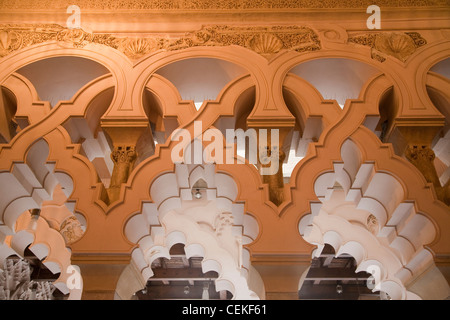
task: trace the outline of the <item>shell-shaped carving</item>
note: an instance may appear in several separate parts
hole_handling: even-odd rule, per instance
[[[131,41],[130,41],[127,46],[127,50],[133,55],[136,55],[143,54],[147,51],[149,47],[149,42],[144,39],[136,39]]]
[[[405,34],[395,33],[390,33],[386,34],[378,34],[375,40],[375,48],[380,51],[387,54],[395,57],[400,60],[405,61],[409,56],[415,52],[416,48],[414,41],[411,37]]]
[[[152,39],[142,38],[138,38],[136,39],[129,39],[124,45],[123,52],[129,57],[135,59],[139,58],[148,53],[152,51],[156,50],[156,45]]]
[[[262,34],[258,34],[252,37],[249,43],[249,47],[254,51],[260,54],[264,55],[278,53],[284,46],[281,40],[277,36],[267,33]]]
[[[401,34],[397,34],[393,33],[389,39],[388,38],[390,49],[394,52],[402,52],[409,49],[410,48],[415,48],[415,46],[413,41],[409,36]]]

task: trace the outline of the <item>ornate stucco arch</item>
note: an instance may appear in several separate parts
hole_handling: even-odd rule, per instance
[[[446,120],[444,125],[440,132],[434,138],[431,146],[436,156],[441,163],[441,169],[437,173],[437,178],[434,183],[438,188],[442,186],[447,189],[443,197],[449,199],[450,195],[450,188],[448,188],[448,184],[449,160],[446,151],[448,147],[449,131],[448,132],[449,122],[448,123],[450,109],[448,107],[448,102],[450,98],[448,94],[449,90],[449,80],[443,75],[433,71],[434,66],[444,60],[449,59],[450,55],[449,49],[433,54],[433,61],[425,66],[421,66],[421,71],[426,73],[425,79],[421,78],[418,72],[418,82],[420,81],[421,85],[425,87],[426,93],[431,101],[433,106],[438,109],[440,113],[444,116]]]
[[[78,240],[82,233],[81,226],[79,220],[65,205],[67,197],[71,195],[74,187],[71,177],[63,172],[56,170],[53,164],[48,161],[49,153],[49,143],[43,138],[33,143],[26,151],[23,163],[15,163],[11,173],[3,172],[1,184],[2,194],[9,198],[7,207],[2,208],[1,222],[2,252],[1,266],[11,254],[23,257],[25,248],[29,248],[53,274],[61,273],[59,277],[52,284],[64,294],[69,294],[68,299],[80,299],[82,290],[82,278],[77,278],[78,283],[76,287],[71,287],[69,283],[71,275],[69,267],[72,267],[70,259],[70,252],[67,247],[69,245],[68,234],[63,234],[68,229],[63,229],[64,225],[71,224],[72,228],[81,228],[79,233],[69,235],[72,242]],[[53,199],[58,203],[59,211],[62,215],[51,209]],[[7,248],[4,243],[9,244]]]
[[[318,142],[313,144],[314,149],[310,148],[310,151],[316,151],[317,153],[312,152],[304,159],[299,163],[293,173],[293,177],[297,179],[301,177],[305,180],[305,174],[301,172],[306,168],[310,168],[305,172],[313,172],[319,168],[314,166],[319,164],[321,156],[320,149],[332,145],[344,147],[347,137],[351,139],[357,146],[357,148],[346,152],[353,156],[346,160],[351,163],[358,163],[358,158],[357,153],[361,152],[361,159],[370,159],[369,153],[367,153],[369,146],[367,141],[371,141],[380,148],[380,142],[377,136],[364,126],[365,117],[360,118],[359,120],[352,123],[359,123],[359,128],[356,124],[352,127],[348,119],[352,117],[351,114],[356,110],[352,108],[367,108],[366,115],[372,116],[376,116],[378,112],[377,109],[379,99],[381,98],[384,92],[392,86],[387,79],[382,76],[378,76],[367,85],[362,96],[363,101],[352,101],[348,107],[344,112],[346,115],[329,127],[325,129]],[[351,188],[350,187],[355,181],[348,174],[355,176],[356,172],[354,168],[352,169],[345,165],[345,161],[342,167],[339,165],[332,169],[335,173],[329,177],[317,175],[306,180],[313,180],[320,185],[322,184],[326,187],[323,189],[315,187],[314,190],[315,194],[321,199],[326,199],[328,192],[333,192],[333,185],[335,181],[339,181],[344,190],[350,190],[347,195],[350,195]],[[425,270],[420,268],[426,265],[433,270],[429,272],[434,272],[440,274],[437,268],[433,267],[432,251],[427,251],[430,249],[422,249],[422,251],[418,251],[412,250],[415,254],[414,258],[417,260],[412,259],[412,253],[402,257],[402,263],[409,264],[406,268],[411,273],[407,276],[408,271],[401,271],[397,270],[399,273],[398,277],[400,277],[404,282],[408,283],[414,282],[414,277],[418,277]],[[440,233],[435,219],[446,219],[446,215],[444,213],[446,210],[439,201],[433,200],[438,211],[441,211],[442,214],[433,215],[436,209],[427,211],[416,208],[416,210],[420,210],[422,214],[427,212],[424,216],[424,221],[429,221],[426,223],[417,221],[414,223],[415,227],[411,227],[412,229],[428,224],[428,230],[435,230],[426,240],[423,240],[422,244],[415,248],[428,246],[440,238]],[[375,161],[375,168],[383,167],[387,170],[391,171],[391,168],[404,167],[404,170],[412,170],[424,186],[426,188],[426,184],[415,169],[409,163],[404,160],[396,159],[397,164],[388,166],[381,160]],[[329,227],[331,227],[330,232],[326,238],[335,239],[330,242],[336,241],[335,248],[339,254],[339,248],[344,244],[342,241],[342,236],[335,235],[331,222],[324,217],[323,223],[316,231],[316,233],[311,237],[318,236],[317,231],[318,230],[323,230],[318,233],[323,235],[318,238],[323,239],[325,231],[327,223],[330,223]],[[380,206],[375,204],[372,200],[368,199],[366,209],[370,208],[373,212],[381,209],[381,212],[386,210],[386,204]],[[399,172],[395,172],[394,175],[400,181],[410,180],[408,179],[413,175],[405,173],[401,174],[402,169],[398,168]],[[350,246],[350,248],[358,248],[359,253],[355,254],[358,258],[360,264],[364,259],[361,257],[368,257],[367,254],[362,254],[361,247],[360,245]],[[319,212],[320,205],[312,201],[311,206],[311,210],[316,213]],[[387,154],[391,157],[397,158],[389,148],[383,147],[384,151],[383,154]],[[340,128],[340,134],[334,134],[333,137],[334,142],[328,141],[330,133]],[[336,154],[336,157],[330,156],[329,152],[327,159],[332,159],[333,162],[341,158],[344,159],[344,155],[340,155]],[[407,186],[415,185],[411,182],[403,182],[401,185],[401,189],[408,190]],[[383,219],[383,223],[387,222],[390,218],[381,216],[378,212],[375,216],[379,218]],[[398,298],[406,298],[407,294],[405,292],[401,294],[397,293],[394,297]],[[442,294],[444,297],[447,293],[448,288],[442,287]],[[404,255],[407,251],[406,248],[398,248],[398,252],[403,252]],[[350,197],[356,196],[360,203],[360,192],[355,192],[357,193]],[[303,227],[308,224],[303,218],[300,223]],[[417,241],[421,242],[413,237],[412,242],[415,243],[413,247],[417,245]],[[405,191],[405,200],[412,196]],[[347,124],[345,129],[342,127],[344,123],[341,119],[346,119],[345,123]],[[288,213],[292,206],[288,205],[285,209]],[[300,181],[300,180],[293,180],[290,184],[294,186],[295,181]],[[340,135],[342,140],[335,140]],[[298,190],[292,189],[294,195]],[[421,292],[425,297],[428,293]],[[295,204],[296,197],[292,196]],[[374,158],[376,153],[371,153]],[[347,228],[353,228],[349,224]],[[352,241],[347,239],[343,242]],[[430,200],[422,199],[425,202]],[[303,189],[303,194],[305,194],[305,189]],[[336,221],[335,221],[336,225],[340,224]],[[324,244],[322,239],[320,243]],[[394,289],[391,286],[389,290]],[[347,249],[343,249],[341,250],[348,251]],[[433,195],[429,195],[432,199]],[[385,233],[388,229],[384,229]],[[415,271],[410,270],[416,268]],[[421,289],[427,291],[423,287]],[[380,208],[376,209],[377,205]],[[420,214],[417,219],[420,219]],[[401,184],[395,183],[399,186]],[[411,235],[415,234],[413,231]],[[365,206],[361,206],[362,209]],[[317,169],[312,169],[314,167]]]
[[[216,271],[220,277],[215,281],[217,290],[227,290],[232,293],[234,299],[252,299],[258,297],[255,293],[248,289],[248,285],[256,286],[260,290],[262,280],[247,285],[247,281],[258,279],[256,271],[251,267],[248,254],[243,251],[242,245],[252,241],[259,234],[255,227],[258,223],[250,216],[244,213],[242,205],[233,203],[238,191],[231,177],[215,172],[214,165],[187,165],[181,164],[176,166],[175,173],[168,173],[161,175],[152,183],[150,191],[154,203],[143,204],[142,213],[131,217],[125,227],[125,232],[128,238],[137,245],[132,254],[132,262],[123,273],[116,290],[117,297],[124,299],[129,299],[133,293],[145,286],[145,282],[153,275],[151,264],[156,258],[165,257],[170,259],[169,251],[172,245],[179,243],[185,244],[186,257],[197,256],[203,256],[202,268],[203,272]],[[208,185],[201,191],[205,200],[196,200],[193,196],[196,182],[202,179]],[[138,270],[140,276],[134,274],[137,279],[133,281],[137,286],[129,286],[131,270]],[[260,291],[259,295],[264,293]]]
[[[106,46],[91,43],[82,48],[77,48],[73,46],[64,46],[59,42],[51,41],[53,42],[46,42],[23,48],[11,55],[6,56],[1,62],[2,68],[1,79],[7,79],[10,75],[26,65],[42,60],[49,59],[56,57],[73,56],[79,57],[91,60],[96,62],[108,69],[115,79],[119,83],[123,86],[128,72],[132,67],[132,63],[122,54],[116,50]],[[117,94],[119,97],[119,101],[124,99],[119,95],[124,92],[119,90]]]
[[[284,105],[278,101],[273,101],[272,96],[267,94],[272,90],[269,86],[272,81],[268,78],[273,70],[266,59],[253,51],[240,47],[194,47],[165,53],[156,53],[140,60],[135,66],[137,73],[141,75],[137,80],[134,88],[133,97],[134,105],[141,109],[142,103],[142,93],[145,87],[152,81],[153,73],[162,67],[174,62],[185,59],[202,57],[207,58],[212,58],[227,61],[235,64],[247,70],[255,88],[255,106],[247,122],[251,123],[253,116],[257,122],[259,115],[257,110],[266,110],[265,113],[273,117],[291,121],[292,116]]]
[[[87,109],[90,101],[109,88],[113,87],[112,77],[108,74],[85,85],[70,101],[62,102],[51,111],[48,104],[39,102],[33,86],[30,82],[16,74],[12,74],[4,84],[12,93],[18,96],[20,116],[28,115],[23,118],[25,125],[8,144],[2,146],[2,152],[14,154],[14,157],[2,159],[13,162],[2,161],[3,177],[11,176],[12,182],[31,192],[28,205],[25,197],[14,193],[7,179],[2,179],[2,187],[10,190],[3,193],[16,198],[14,206],[16,214],[11,216],[5,208],[6,220],[2,219],[10,228],[11,232],[19,232],[22,236],[25,231],[16,230],[14,225],[19,212],[27,213],[28,209],[39,208],[43,212],[43,201],[51,199],[54,188],[58,183],[67,197],[72,197],[66,205],[73,211],[77,198],[75,190],[79,190],[80,180],[86,177],[89,185],[95,184],[95,170],[87,159],[76,155],[79,147],[72,145],[71,138],[62,125],[72,116],[82,117],[90,114]],[[62,220],[46,209],[39,219],[41,226],[40,231],[25,242],[21,241],[17,235],[10,234],[12,243],[23,242],[20,247],[34,243],[31,247],[47,249],[42,252],[51,252],[44,264],[55,272],[62,272],[60,277],[54,284],[64,293],[68,293],[67,282],[71,277],[70,270],[70,254],[66,247],[70,247],[78,238],[71,237],[71,241],[66,243],[61,235],[70,228],[79,227],[79,219],[85,222],[90,218],[81,207],[77,207],[77,215],[67,216]],[[71,289],[69,299],[80,299],[82,288]],[[74,171],[84,167],[86,174],[83,178]],[[61,157],[64,152],[67,157],[65,161],[61,161]],[[66,209],[65,200],[59,206]],[[83,284],[80,277],[78,284]],[[66,109],[72,107],[71,112]],[[30,111],[33,106],[37,108]],[[41,258],[47,256],[40,254]],[[49,229],[50,222],[53,226]],[[50,238],[50,233],[55,236]]]
[[[410,283],[419,282],[424,273],[431,272],[437,277],[443,277],[434,265],[432,253],[426,248],[437,236],[436,225],[430,218],[416,211],[413,203],[404,200],[404,186],[388,173],[376,172],[372,163],[363,163],[354,151],[351,140],[346,140],[341,151],[343,160],[343,165],[336,163],[334,172],[321,175],[316,181],[315,190],[323,205],[316,205],[311,216],[303,218],[300,224],[300,231],[306,239],[319,245],[318,255],[325,242],[334,247],[337,256],[345,252],[355,257],[358,266],[357,271],[367,271],[374,274],[377,284],[370,289],[385,291],[393,299],[414,299],[418,297],[426,299],[443,299],[448,293],[448,288],[439,281],[433,282],[428,288],[423,284],[415,287]],[[334,184],[339,182],[339,188]],[[341,199],[336,193],[341,194]],[[350,214],[354,210],[355,215]]]
[[[415,88],[419,95],[422,104],[431,109],[433,108],[432,103],[430,103],[426,89],[428,77],[431,68],[439,62],[450,57],[450,43],[447,39],[443,41],[440,41],[422,48],[413,54],[408,61],[407,67],[415,71],[412,78],[415,83]],[[426,55],[427,59],[423,59]]]

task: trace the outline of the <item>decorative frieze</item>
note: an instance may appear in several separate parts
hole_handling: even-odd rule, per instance
[[[111,34],[102,34],[90,33],[80,29],[70,29],[57,25],[1,25],[0,30],[0,58],[13,52],[32,45],[45,42],[56,41],[62,46],[81,48],[91,43],[104,45],[119,50],[131,59],[138,59],[148,54],[160,51],[171,51],[200,46],[242,46],[266,57],[268,57],[283,50],[288,50],[300,52],[310,52],[320,50],[321,44],[317,33],[309,27],[301,26],[232,26],[222,25],[206,26],[199,30],[175,37],[156,35],[144,37],[117,37]],[[386,56],[392,56],[403,62],[420,47],[428,42],[417,32],[379,32],[355,35],[350,37],[347,42],[372,47],[372,58],[384,63]]]
[[[300,26],[266,26],[236,27],[215,25],[203,27],[202,29],[176,37],[165,37],[158,35],[143,37],[119,37],[109,34],[100,34],[90,33],[80,29],[70,29],[57,25],[1,25],[0,30],[0,58],[13,52],[32,45],[45,42],[56,41],[62,46],[80,48],[92,43],[105,45],[119,50],[131,59],[138,59],[147,54],[159,51],[170,51],[199,46],[228,46],[235,45],[247,48],[265,56],[275,54],[284,49],[303,52],[320,50],[321,46],[318,36],[311,28]]]
[[[123,9],[128,10],[132,9],[137,10],[241,10],[264,9],[317,9],[358,8],[366,8],[375,2],[372,0],[361,0],[357,1],[351,0],[268,0],[261,1],[253,0],[183,0],[176,1],[170,0],[132,0],[128,1],[114,0],[97,1],[83,0],[77,0],[76,4],[84,9],[99,10],[105,10],[109,9],[114,10]],[[0,4],[0,9],[8,9],[12,10],[41,9],[51,8],[58,9],[65,9],[74,2],[66,0],[45,0],[41,1],[25,0],[18,1],[14,0],[3,0]],[[407,7],[442,6],[448,6],[448,1],[444,0],[418,0],[414,1],[408,0],[376,0],[375,5],[387,7]]]

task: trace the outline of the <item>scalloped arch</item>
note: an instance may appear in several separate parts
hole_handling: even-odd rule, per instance
[[[319,250],[326,243],[332,245],[337,255],[347,253],[353,256],[356,260],[359,270],[378,268],[383,276],[377,281],[382,285],[377,287],[394,299],[404,299],[414,297],[408,294],[405,286],[433,263],[426,254],[425,246],[436,238],[436,232],[433,222],[426,217],[416,212],[413,206],[404,199],[406,194],[402,185],[389,173],[377,172],[371,164],[368,171],[361,157],[357,156],[343,156],[342,162],[339,166],[335,166],[335,171],[320,175],[315,182],[315,190],[322,203],[299,222],[299,231],[308,242],[319,245]],[[375,216],[379,225],[378,231],[373,235],[369,228],[350,223],[348,219],[352,209],[348,205],[358,210],[362,209]],[[349,166],[352,170],[344,170],[351,184],[346,189],[335,188],[339,170],[346,166],[346,161],[350,161]],[[347,139],[341,148],[341,154],[345,155],[346,151],[359,148]],[[346,215],[342,215],[341,210],[336,210],[340,203],[347,205]],[[372,265],[371,260],[377,262]],[[392,231],[396,227],[396,233]]]
[[[125,234],[129,240],[140,245],[133,252],[133,258],[141,273],[143,282],[153,275],[150,266],[152,261],[158,257],[170,257],[169,250],[175,243],[184,243],[187,257],[196,256],[204,257],[202,268],[204,272],[211,270],[218,272],[219,276],[217,283],[220,288],[229,288],[236,299],[256,297],[247,287],[246,280],[238,269],[251,267],[247,261],[243,261],[237,255],[249,258],[249,254],[244,254],[235,244],[216,231],[220,222],[216,215],[223,211],[231,210],[230,214],[235,217],[235,223],[249,225],[241,229],[232,231],[235,227],[231,226],[229,232],[240,232],[248,230],[252,233],[246,237],[246,242],[254,236],[256,223],[249,217],[243,218],[242,206],[232,204],[236,193],[236,186],[230,176],[220,173],[216,173],[213,165],[177,165],[174,173],[166,173],[156,178],[151,185],[150,193],[155,203],[141,213],[131,217],[126,224],[124,230]],[[193,184],[200,179],[207,181],[206,202],[194,200],[190,190]],[[181,197],[186,203],[182,206]]]

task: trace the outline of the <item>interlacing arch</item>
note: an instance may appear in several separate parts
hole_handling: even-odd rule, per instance
[[[357,271],[376,272],[374,290],[386,292],[391,299],[437,298],[442,299],[448,295],[448,287],[444,278],[434,264],[433,245],[443,241],[441,232],[433,219],[447,219],[445,205],[434,198],[420,173],[407,162],[394,154],[391,146],[381,145],[375,134],[376,123],[379,115],[376,109],[383,94],[388,91],[391,85],[384,75],[377,75],[366,84],[358,100],[349,101],[344,111],[344,116],[327,127],[305,157],[293,171],[290,185],[300,184],[300,178],[310,177],[314,184],[313,192],[320,202],[310,201],[310,214],[302,217],[299,223],[299,230],[304,239],[318,247],[314,254],[318,257],[324,245],[329,244],[333,246],[337,256],[343,253],[350,253],[359,265]],[[420,279],[429,272],[442,280],[436,288],[427,287]],[[330,151],[327,158],[332,160],[332,169],[323,163],[320,170],[320,153],[323,149]],[[422,193],[418,194],[412,186],[423,185]],[[293,188],[292,197],[295,204],[297,190]],[[360,115],[356,116],[356,108],[360,108]]]
[[[348,253],[354,257],[360,269],[374,274],[374,289],[385,293],[392,299],[431,298],[421,295],[421,275],[435,268],[435,252],[447,253],[450,236],[443,230],[448,224],[448,207],[438,200],[433,189],[414,166],[398,155],[391,145],[382,143],[379,138],[380,100],[390,90],[396,94],[395,116],[407,118],[423,112],[443,122],[442,109],[432,107],[442,96],[447,99],[448,80],[420,65],[422,55],[430,54],[436,62],[446,55],[438,47],[448,50],[449,42],[422,47],[404,62],[387,55],[384,62],[372,59],[369,48],[348,43],[345,30],[340,30],[335,41],[327,41],[322,30],[323,49],[306,54],[284,49],[268,58],[242,47],[196,47],[167,52],[159,51],[130,62],[119,50],[91,42],[82,48],[69,48],[54,41],[26,47],[0,60],[0,85],[16,114],[9,119],[10,129],[0,134],[0,262],[14,254],[21,255],[27,247],[41,257],[48,268],[62,274],[56,284],[66,293],[69,274],[63,271],[70,266],[70,247],[84,257],[94,253],[101,257],[98,247],[119,257],[132,256],[115,287],[116,299],[130,299],[153,276],[152,263],[158,258],[170,258],[170,248],[183,243],[186,257],[202,257],[202,271],[217,271],[216,289],[230,291],[235,299],[265,299],[265,287],[254,265],[275,262],[309,255],[314,245],[318,247],[313,254],[317,256],[325,244],[332,245],[337,255]],[[170,157],[176,143],[170,140],[170,133],[179,128],[194,132],[194,121],[203,121],[203,130],[218,128],[224,137],[225,129],[282,127],[286,133],[283,147],[295,151],[299,163],[291,163],[289,181],[277,190],[281,203],[272,202],[270,188],[252,164],[238,166],[227,164],[174,164]],[[108,72],[84,85],[69,101],[63,101],[52,107],[48,102],[40,101],[32,82],[16,71],[36,61],[72,55],[90,59],[103,65]],[[375,71],[366,75],[358,96],[341,103],[325,99],[319,90],[295,69],[322,60],[336,59],[352,65],[370,65]],[[204,102],[183,100],[180,88],[164,69],[189,63],[190,59],[206,60],[233,65],[241,71],[233,75],[214,98]],[[113,193],[107,194],[115,164],[110,157],[111,152],[126,150],[131,154]],[[448,287],[439,270],[432,275],[443,283],[432,297],[443,297]],[[75,238],[66,231],[70,227],[82,228],[83,235]],[[407,68],[420,70],[412,77],[402,75]],[[41,215],[32,222],[32,209],[41,209]],[[71,292],[70,298],[80,298],[81,289]],[[27,228],[34,221],[36,229]]]

